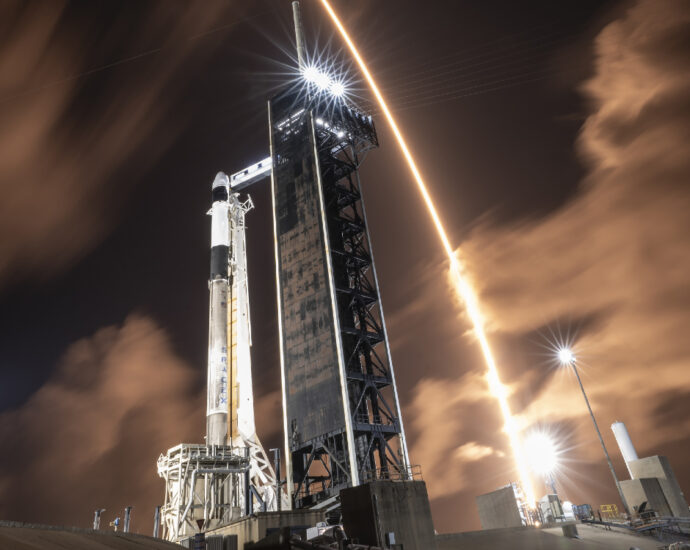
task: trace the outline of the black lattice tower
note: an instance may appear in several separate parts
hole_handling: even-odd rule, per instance
[[[288,490],[296,507],[312,506],[336,496],[342,488],[374,479],[407,479],[409,474],[406,444],[359,180],[359,166],[368,151],[379,145],[372,119],[353,108],[317,96],[309,98],[293,89],[269,101],[269,121],[273,164],[272,185],[285,435],[286,439]]]

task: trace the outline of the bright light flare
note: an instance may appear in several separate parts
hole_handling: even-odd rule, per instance
[[[524,448],[530,468],[536,473],[541,475],[546,476],[554,472],[558,465],[558,452],[553,440],[546,433],[536,432],[528,436],[524,442]]]
[[[352,40],[328,0],[321,0],[321,2],[346,43],[367,81],[383,112],[405,158],[433,222],[449,261],[455,288],[464,304],[484,356],[487,367],[487,378],[490,389],[498,401],[504,421],[504,428],[510,442],[520,480],[528,505],[535,507],[535,497],[528,468],[523,454],[517,425],[511,413],[507,397],[507,392],[500,379],[491,348],[485,333],[483,320],[475,293],[465,276],[463,267],[456,255],[430,195],[408,147],[376,83]]]
[[[346,93],[346,85],[342,80],[331,77],[327,71],[318,68],[317,66],[309,65],[302,70],[302,76],[307,83],[313,85],[320,92],[327,92],[336,98],[342,98]]]
[[[565,347],[560,349],[559,349],[557,353],[559,362],[563,365],[571,365],[575,360],[575,356],[570,348]]]
[[[302,72],[303,77],[307,82],[311,83],[315,83],[320,74],[320,72],[316,67],[312,66],[307,66]]]
[[[318,72],[314,79],[314,83],[320,91],[324,91],[328,89],[331,85],[331,79],[326,73],[322,72]]]
[[[330,87],[330,92],[333,96],[338,97],[342,97],[345,93],[345,86],[342,82],[336,81],[332,81]]]

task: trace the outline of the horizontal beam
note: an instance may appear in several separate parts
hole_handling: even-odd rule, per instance
[[[270,175],[272,164],[272,157],[267,157],[261,161],[231,175],[229,179],[231,189],[235,191],[239,191],[260,180]]]

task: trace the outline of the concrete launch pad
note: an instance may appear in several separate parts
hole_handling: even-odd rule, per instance
[[[243,549],[247,543],[259,541],[271,533],[285,527],[304,530],[326,520],[324,512],[320,510],[304,509],[278,512],[262,512],[247,516],[218,528],[206,531],[206,537],[221,535],[233,535],[237,537],[237,549]]]
[[[602,527],[583,524],[577,524],[579,539],[571,539],[564,537],[560,527],[541,529],[530,527],[523,527],[485,530],[462,533],[437,535],[437,550],[494,550],[498,549],[527,550],[627,550],[634,548],[641,550],[656,550],[665,546],[668,542],[663,543],[652,538],[633,534],[621,529],[606,530]]]
[[[107,531],[38,525],[15,522],[0,521],[0,550],[62,550],[66,549],[79,550],[179,550],[181,546],[158,539],[136,534]]]

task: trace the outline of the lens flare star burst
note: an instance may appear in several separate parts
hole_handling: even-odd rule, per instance
[[[557,354],[559,361],[562,365],[568,365],[575,361],[575,357],[572,351],[569,348],[566,347],[559,349]]]
[[[553,439],[546,434],[538,431],[530,434],[524,441],[524,449],[531,469],[536,473],[544,476],[552,474],[556,469],[558,465],[558,451]]]
[[[527,463],[522,449],[519,430],[510,410],[507,390],[501,381],[491,348],[485,332],[483,319],[475,292],[464,273],[464,269],[453,248],[426,186],[403,136],[364,60],[328,0],[321,0],[322,4],[350,50],[372,91],[395,137],[418,187],[450,263],[450,271],[454,286],[465,307],[474,329],[474,333],[480,345],[487,367],[487,379],[490,390],[497,400],[504,420],[504,429],[509,439],[519,477],[528,504],[534,508],[535,497]]]

